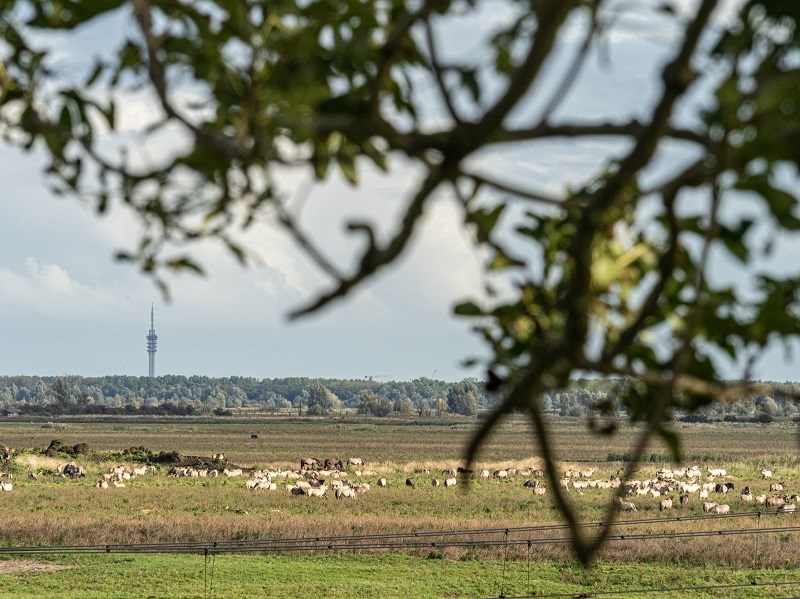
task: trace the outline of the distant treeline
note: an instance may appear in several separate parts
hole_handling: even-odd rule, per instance
[[[491,402],[479,381],[470,379],[458,382],[449,382],[424,378],[407,381],[383,381],[364,379],[327,379],[300,377],[268,379],[249,377],[214,378],[202,376],[165,375],[158,377],[113,376],[93,377],[68,376],[50,377],[26,376],[0,376],[0,414],[123,414],[188,415],[226,414],[233,410],[245,409],[271,413],[293,412],[304,415],[323,415],[347,411],[382,416],[394,413],[425,416],[448,413],[475,414]]]
[[[165,375],[158,377],[111,376],[95,377],[66,376],[52,377],[22,376],[0,376],[0,415],[26,414],[35,415],[82,414],[118,415],[225,415],[244,410],[271,413],[292,413],[302,415],[325,415],[355,412],[374,416],[409,415],[435,417],[450,414],[473,415],[492,406],[497,397],[486,392],[482,383],[474,379],[452,382],[421,378],[410,381],[383,381],[364,379],[327,379],[300,377],[268,379],[249,377],[214,378],[202,376]],[[539,400],[546,411],[564,416],[587,417],[594,415],[619,416],[628,410],[620,398],[625,396],[629,383],[623,380],[580,379],[575,381],[566,389],[548,393]],[[775,418],[799,416],[800,408],[790,397],[796,393],[797,384],[785,383],[776,387],[781,391],[773,396],[750,395],[733,402],[718,402],[691,414],[676,411],[675,418],[686,421],[722,420],[767,422]]]

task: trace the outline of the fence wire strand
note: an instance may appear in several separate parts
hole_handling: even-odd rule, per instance
[[[359,549],[409,549],[484,546],[496,546],[505,543],[505,539],[490,539],[491,535],[503,535],[566,530],[566,525],[555,524],[518,527],[409,532],[383,534],[277,538],[245,541],[206,541],[122,544],[48,546],[0,546],[0,555],[28,554],[117,553],[199,553],[207,550],[212,553],[257,552],[299,552]],[[660,525],[688,522],[759,517],[776,514],[782,518],[793,517],[793,513],[781,513],[776,510],[687,516],[625,520],[615,523],[615,529],[644,525]],[[737,535],[755,534],[753,528],[717,529],[718,530],[633,533],[618,533],[608,536],[610,541]],[[516,539],[508,541],[512,546],[528,543],[535,545],[562,544],[569,542],[571,537],[553,537],[520,540]],[[763,533],[790,532],[800,530],[798,526],[759,528]],[[583,523],[584,527],[606,527],[604,522]]]
[[[204,597],[213,597],[215,558],[218,553],[254,553],[271,554],[340,551],[409,550],[455,548],[487,548],[503,546],[500,597],[507,599],[608,596],[687,591],[708,591],[752,587],[772,587],[800,585],[800,581],[768,582],[664,588],[605,590],[542,594],[534,591],[531,585],[531,554],[533,546],[564,545],[571,543],[570,536],[541,536],[541,533],[564,531],[566,525],[540,525],[508,528],[492,528],[434,531],[419,531],[404,533],[283,538],[257,540],[60,546],[0,546],[0,555],[48,555],[115,553],[134,554],[202,554],[204,558]],[[647,525],[658,526],[686,522],[725,520],[756,517],[756,527],[681,531],[620,532],[607,536],[608,543],[621,543],[655,539],[677,539],[755,535],[756,559],[758,559],[760,538],[764,535],[800,532],[800,525],[762,527],[762,517],[779,515],[783,519],[794,514],[760,510],[752,512],[638,519],[621,521],[615,524],[615,529]],[[506,595],[508,589],[506,575],[509,547],[527,547],[527,595],[514,596]],[[588,522],[583,527],[606,527],[604,522]],[[523,538],[510,538],[524,533],[528,535]]]

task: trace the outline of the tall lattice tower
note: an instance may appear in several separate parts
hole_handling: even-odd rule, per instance
[[[146,338],[147,340],[147,351],[149,358],[149,364],[148,377],[155,377],[155,356],[157,349],[157,336],[154,329],[154,309],[151,303],[151,326],[148,334]]]

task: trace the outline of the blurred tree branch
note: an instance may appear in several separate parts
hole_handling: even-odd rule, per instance
[[[502,398],[477,430],[466,457],[470,464],[503,417],[516,410],[528,413],[556,504],[571,528],[577,557],[588,565],[610,530],[591,541],[581,534],[580,515],[560,487],[557,449],[539,398],[568,385],[578,372],[620,378],[620,399],[630,420],[644,424],[622,479],[631,475],[649,442],[658,436],[680,460],[680,439],[670,425],[675,410],[693,411],[743,392],[770,391],[748,380],[754,356],[775,342],[790,343],[800,337],[800,273],[768,271],[760,260],[770,247],[751,233],[755,217],[732,207],[734,200],[756,206],[775,238],[800,231],[796,186],[788,189],[782,174],[799,166],[800,113],[797,104],[800,5],[774,0],[750,0],[715,22],[716,0],[695,0],[685,20],[670,2],[649,16],[680,31],[669,57],[653,79],[660,87],[635,118],[608,113],[584,119],[564,109],[599,44],[621,26],[613,3],[596,0],[506,0],[504,21],[476,34],[477,53],[453,54],[439,36],[455,19],[481,19],[481,3],[439,0],[222,2],[6,0],[0,7],[0,133],[5,141],[47,156],[46,176],[56,192],[92,200],[99,214],[118,203],[129,205],[145,227],[139,246],[119,254],[165,286],[161,273],[165,269],[203,271],[190,250],[199,239],[218,239],[244,264],[249,254],[236,237],[261,215],[268,215],[332,281],[329,289],[289,315],[294,318],[324,309],[396,261],[409,247],[432,197],[452,194],[477,247],[487,255],[486,275],[508,281],[511,297],[466,301],[455,307],[456,314],[473,319],[489,350],[486,384]],[[381,239],[372,223],[356,218],[346,229],[366,243],[351,271],[336,268],[323,242],[307,232],[274,185],[273,169],[300,168],[320,181],[330,178],[332,166],[354,186],[368,167],[391,173],[399,156],[422,173],[388,239]],[[618,150],[581,180],[553,192],[547,181],[513,180],[512,173],[483,171],[480,157],[537,148],[556,139],[575,145],[600,138]],[[47,34],[77,36],[80,28],[112,14],[135,25],[113,54],[99,58],[80,80],[55,68]],[[156,162],[134,161],[119,120],[129,93],[149,92],[159,113],[139,134],[180,130],[187,142]],[[752,280],[751,292],[706,276],[714,256],[734,261]],[[723,381],[722,360],[744,369],[741,383]],[[570,47],[571,58],[549,84],[544,74]],[[682,148],[686,160],[665,164],[666,147]],[[435,89],[440,106],[426,101],[425,89]],[[611,418],[611,406],[597,406],[600,416]],[[691,96],[702,80],[703,103]],[[612,500],[605,521],[614,521]],[[677,119],[678,108],[693,114]]]

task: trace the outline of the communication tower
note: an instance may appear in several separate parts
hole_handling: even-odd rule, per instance
[[[154,309],[151,303],[151,326],[148,334],[146,338],[147,340],[147,351],[149,359],[149,364],[148,377],[155,377],[155,356],[157,349],[157,336],[154,327]]]

